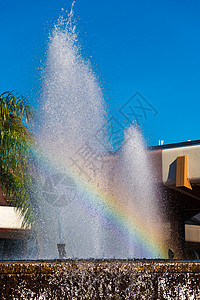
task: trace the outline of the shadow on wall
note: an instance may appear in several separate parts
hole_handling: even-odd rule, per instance
[[[167,182],[176,182],[176,165],[177,159],[175,159],[169,166],[169,171],[168,175]]]

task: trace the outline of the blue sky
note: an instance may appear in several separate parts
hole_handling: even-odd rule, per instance
[[[83,46],[84,55],[91,60],[94,69],[100,79],[107,104],[111,114],[121,123],[125,122],[122,116],[118,111],[137,90],[148,102],[157,112],[154,117],[153,111],[147,111],[147,119],[141,114],[140,122],[141,128],[149,145],[156,145],[161,138],[166,143],[200,139],[199,127],[200,95],[199,83],[200,77],[200,20],[199,16],[200,4],[199,0],[193,1],[170,0],[166,1],[150,0],[107,1],[77,0],[75,6],[75,16],[78,21],[80,40]],[[0,63],[1,67],[0,80],[0,92],[14,89],[26,96],[35,107],[39,99],[40,75],[40,69],[45,57],[45,52],[49,31],[61,12],[61,8],[69,9],[72,1],[64,0],[37,0],[31,1],[17,0],[0,0],[1,17],[0,22]]]

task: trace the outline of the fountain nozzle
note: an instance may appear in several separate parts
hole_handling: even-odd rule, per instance
[[[57,244],[59,255],[59,259],[63,259],[67,257],[66,256],[65,244]]]

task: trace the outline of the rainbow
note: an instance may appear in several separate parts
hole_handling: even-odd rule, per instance
[[[148,258],[167,258],[167,249],[164,242],[160,241],[159,237],[158,232],[154,231],[150,233],[149,228],[147,228],[145,222],[137,217],[136,213],[132,212],[126,207],[121,204],[121,205],[112,197],[114,196],[109,195],[102,190],[94,183],[85,179],[85,177],[73,167],[65,166],[65,164],[59,162],[51,159],[51,155],[45,152],[40,150],[37,148],[33,148],[33,154],[36,158],[38,160],[46,166],[52,168],[56,170],[60,170],[66,174],[66,176],[69,176],[75,181],[77,188],[84,197],[81,197],[82,205],[91,212],[98,211],[98,215],[101,215],[102,220],[107,219],[115,227],[119,228],[123,235],[124,241],[130,243],[130,238],[133,244],[143,248],[145,253]]]

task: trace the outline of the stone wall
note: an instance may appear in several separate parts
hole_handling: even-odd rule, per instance
[[[200,299],[200,262],[194,261],[149,261],[145,260],[141,261],[112,260],[110,261],[77,261],[25,262],[0,262],[0,299],[78,299],[145,299]]]

